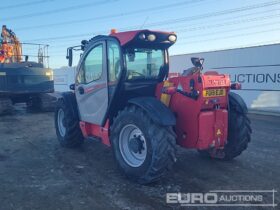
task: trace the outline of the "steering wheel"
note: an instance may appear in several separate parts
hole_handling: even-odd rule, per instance
[[[137,71],[133,70],[128,70],[129,76],[133,77],[133,74],[136,74],[140,76],[146,77],[147,76]]]

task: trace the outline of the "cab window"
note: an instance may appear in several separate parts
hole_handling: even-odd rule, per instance
[[[120,73],[121,69],[120,62],[120,49],[118,44],[114,41],[108,41],[108,57],[109,65],[108,63],[109,71],[109,81],[117,81],[119,78]]]
[[[155,79],[159,76],[160,70],[164,64],[164,51],[159,49],[153,49],[133,48],[127,48],[125,54],[127,69],[127,78],[128,80],[139,79]]]
[[[79,83],[83,83],[87,84],[100,79],[102,75],[103,65],[103,45],[101,44],[93,48],[88,54],[84,60],[78,76],[77,81]]]

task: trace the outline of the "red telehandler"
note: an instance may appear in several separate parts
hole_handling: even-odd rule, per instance
[[[230,160],[241,154],[247,148],[251,134],[250,121],[247,116],[247,109],[246,105],[240,96],[230,91],[230,89],[240,89],[240,84],[231,84],[229,76],[212,71],[202,73],[202,67],[203,59],[192,58],[193,67],[187,70],[182,74],[172,78],[168,78],[169,68],[168,48],[176,42],[177,36],[173,33],[145,30],[121,32],[112,31],[109,36],[101,35],[94,37],[88,41],[82,41],[82,45],[68,48],[67,55],[70,65],[72,65],[73,50],[81,49],[83,51],[77,69],[75,84],[70,86],[71,91],[63,93],[57,104],[55,115],[55,126],[58,139],[62,146],[71,147],[81,146],[85,138],[92,137],[100,139],[102,143],[112,147],[117,164],[127,177],[139,183],[149,183],[159,179],[173,164],[176,160],[176,144],[186,148],[196,149],[204,156],[226,160]]]

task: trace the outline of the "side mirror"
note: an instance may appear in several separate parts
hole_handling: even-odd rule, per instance
[[[74,92],[75,88],[75,84],[71,84],[69,87],[71,91],[72,89]]]
[[[134,62],[135,60],[135,51],[133,50],[129,50],[127,53],[128,58],[129,62]]]
[[[73,48],[71,47],[67,49],[67,54],[66,59],[68,59],[68,66],[71,67],[72,66],[73,56]]]
[[[204,58],[192,57],[191,60],[192,64],[196,67],[202,70],[203,68]]]

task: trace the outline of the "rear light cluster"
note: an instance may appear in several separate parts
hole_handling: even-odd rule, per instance
[[[241,88],[241,84],[239,83],[233,83],[232,85],[231,83],[231,87],[230,85],[231,89],[236,90],[240,90]]]

